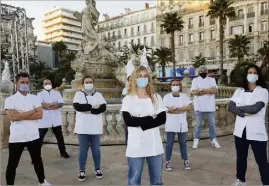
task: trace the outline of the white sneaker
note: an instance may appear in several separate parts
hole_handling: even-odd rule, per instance
[[[216,148],[221,148],[221,147],[216,139],[216,138],[212,140],[211,145]]]
[[[199,139],[195,139],[193,140],[193,144],[192,148],[197,149],[199,145]]]
[[[184,166],[185,170],[191,170],[191,169],[190,165],[189,160],[185,160],[184,162]]]
[[[52,185],[45,180],[44,181],[42,184],[38,184],[41,185]]]
[[[235,183],[231,185],[234,186],[245,186],[247,184],[245,182],[241,182],[238,178]]]

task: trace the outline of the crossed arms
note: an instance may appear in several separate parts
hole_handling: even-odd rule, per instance
[[[194,90],[193,89],[192,94],[196,96],[200,96],[207,95],[207,94],[212,95],[217,93],[217,91],[216,87],[210,87],[212,88],[204,89]]]
[[[237,107],[235,102],[234,101],[230,101],[229,105],[228,106],[228,111],[232,113],[241,117],[249,116],[252,115],[256,114],[261,110],[264,108],[265,104],[265,103],[261,101],[257,102],[256,103],[252,105],[242,106]]]
[[[86,114],[93,114],[97,115],[102,113],[106,111],[106,105],[105,103],[100,105],[83,104],[77,103],[73,103],[73,106],[76,111],[85,113]]]
[[[39,108],[36,108],[32,110],[25,112],[19,112],[15,110],[6,110],[6,112],[7,116],[10,121],[14,121],[31,120],[37,120],[42,118],[43,116],[43,114],[42,107],[37,107]]]
[[[42,103],[42,108],[46,110],[55,110],[60,108],[63,107],[63,103],[59,103],[55,102],[56,103]]]
[[[171,114],[181,114],[187,111],[193,110],[192,109],[191,105],[185,105],[187,106],[179,107],[167,107],[168,109],[168,113]]]

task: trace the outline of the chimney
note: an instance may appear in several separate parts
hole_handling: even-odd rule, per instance
[[[125,13],[127,14],[131,13],[131,9],[129,8],[125,8]]]
[[[103,14],[104,19],[105,21],[109,20],[110,16],[107,14]]]
[[[149,4],[147,3],[145,3],[145,9],[149,9]]]

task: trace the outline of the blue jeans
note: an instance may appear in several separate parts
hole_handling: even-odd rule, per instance
[[[215,138],[216,138],[215,123],[215,112],[203,112],[195,111],[196,125],[194,129],[194,138],[196,139],[200,139],[200,135],[204,116],[205,114],[207,117],[209,128],[209,137],[211,141]]]
[[[94,135],[82,134],[78,134],[79,148],[79,159],[78,157],[79,165],[79,169],[81,170],[85,170],[85,167],[88,155],[89,145],[89,143],[91,148],[93,160],[94,162],[95,170],[98,169],[100,169],[101,156],[100,147],[100,135]]]
[[[187,147],[186,142],[187,136],[187,132],[181,133],[167,132],[167,139],[165,151],[166,161],[170,161],[171,159],[173,147],[175,135],[177,134],[178,136],[179,145],[180,149],[181,156],[183,160],[188,160],[187,153]]]
[[[148,166],[150,181],[150,185],[163,185],[162,180],[162,176],[161,178],[162,172],[162,154],[160,154],[160,155],[148,157],[143,157],[133,158],[127,157],[128,165],[128,185],[141,185],[141,177],[143,169],[143,167],[145,159],[146,159]]]

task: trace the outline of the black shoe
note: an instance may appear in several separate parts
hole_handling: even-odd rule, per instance
[[[97,179],[101,179],[103,176],[103,174],[101,170],[100,169],[96,169],[98,170],[95,170],[95,174]]]
[[[81,182],[85,181],[86,177],[85,179],[86,176],[85,171],[80,171],[78,175],[78,180]]]
[[[61,154],[61,158],[62,157],[66,159],[71,157],[65,152],[66,153]]]

